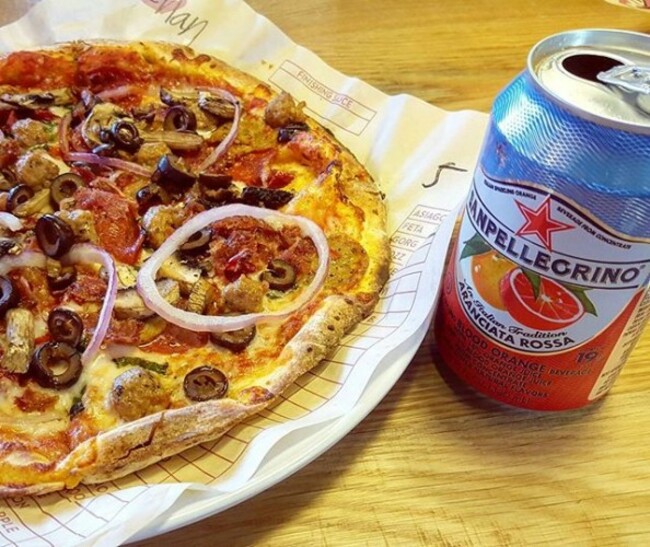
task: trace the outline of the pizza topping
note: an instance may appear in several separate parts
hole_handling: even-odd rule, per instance
[[[210,241],[212,236],[211,228],[206,227],[189,237],[186,242],[181,245],[179,249],[185,252],[190,251],[194,251],[194,252],[202,250],[206,248]]]
[[[206,332],[222,332],[235,330],[277,318],[282,318],[298,310],[310,300],[322,285],[328,268],[329,254],[327,240],[324,234],[316,224],[305,218],[238,204],[235,204],[205,211],[193,217],[173,233],[144,264],[139,273],[137,288],[147,306],[171,323],[190,329]],[[170,257],[194,234],[203,228],[220,220],[238,216],[247,217],[283,225],[295,226],[312,240],[319,257],[318,267],[309,285],[281,310],[266,312],[250,312],[237,316],[222,316],[202,315],[177,308],[167,302],[158,291],[154,280],[162,264]],[[224,300],[230,299],[231,307],[259,308],[256,302],[258,291],[262,284],[247,278],[252,284],[234,286],[230,295],[224,294]]]
[[[7,312],[9,310],[17,306],[19,301],[19,295],[11,280],[3,274],[0,278],[0,316],[4,316]]]
[[[242,313],[251,314],[259,312],[262,308],[263,299],[267,292],[268,284],[260,283],[245,275],[241,275],[233,282],[225,286],[222,292],[225,305],[230,310]]]
[[[163,143],[170,149],[174,151],[198,151],[204,146],[205,142],[203,138],[196,133],[189,131],[164,130],[155,132],[141,132],[143,142],[150,144],[155,143]]]
[[[52,182],[50,189],[50,196],[56,205],[60,205],[62,200],[72,197],[76,190],[84,185],[82,177],[77,174],[70,172],[57,176]]]
[[[34,345],[35,336],[34,331],[34,315],[28,310],[20,308],[13,308],[6,312],[6,335],[8,346],[1,363],[3,369],[12,372],[19,373],[23,373],[27,372]]]
[[[70,104],[75,101],[69,88],[60,88],[55,90],[21,94],[2,94],[0,97],[0,102],[16,107],[24,108],[32,110],[37,110],[53,106]]]
[[[115,316],[119,319],[132,318],[143,319],[153,316],[154,312],[147,307],[142,299],[135,289],[128,289],[118,291],[115,302],[114,309]],[[156,282],[157,289],[166,301],[174,305],[180,298],[180,290],[178,282],[170,279],[164,279]]]
[[[242,202],[249,205],[271,209],[278,209],[286,204],[293,199],[294,194],[290,192],[282,190],[276,190],[252,186],[244,188],[241,195]]]
[[[184,392],[188,399],[199,402],[204,401],[223,398],[228,390],[228,381],[224,373],[212,366],[205,365],[195,368],[186,375],[183,384]]]
[[[250,344],[256,336],[257,330],[255,326],[251,324],[251,326],[233,331],[219,333],[215,332],[210,334],[210,340],[215,344],[231,351],[235,353],[239,353],[245,350]]]
[[[118,148],[127,152],[134,153],[139,149],[142,143],[138,129],[135,124],[130,121],[123,119],[117,119],[111,126],[109,134],[110,136],[110,141]],[[101,135],[103,138],[104,134]]]
[[[64,265],[80,262],[83,263],[100,263],[104,268],[108,282],[107,289],[100,314],[91,339],[82,356],[82,360],[84,364],[92,361],[106,335],[114,305],[117,291],[117,276],[114,262],[111,256],[104,250],[89,244],[84,243],[73,246],[69,252],[64,258]]]
[[[94,216],[92,212],[82,209],[73,209],[69,210],[60,210],[54,214],[69,225],[73,232],[75,241],[80,242],[89,242],[94,244],[98,243],[98,237],[95,226]]]
[[[128,116],[127,112],[114,104],[101,102],[94,105],[92,109],[83,122],[81,126],[81,134],[85,142],[91,149],[101,144],[105,144],[112,135],[111,130],[115,123],[120,121]]]
[[[218,90],[222,97],[232,105],[234,109],[231,127],[228,133],[220,143],[198,167],[199,172],[207,171],[210,167],[220,159],[230,147],[238,134],[242,112],[241,106],[238,100],[231,94],[223,90]],[[214,108],[214,101],[212,105]]]
[[[77,207],[93,212],[93,223],[99,244],[118,260],[127,264],[134,264],[138,261],[144,237],[133,211],[135,204],[130,200],[107,191],[87,188],[81,188],[74,194]]]
[[[268,265],[268,269],[263,272],[260,277],[263,281],[267,282],[270,288],[274,290],[285,291],[289,290],[295,285],[296,279],[296,272],[293,266],[287,262],[281,259],[273,259]]]
[[[114,359],[115,364],[119,368],[130,366],[130,367],[135,366],[160,374],[166,374],[169,367],[169,363],[160,363],[139,357],[132,357],[126,356]]]
[[[9,212],[14,212],[22,205],[31,200],[34,196],[34,191],[28,186],[24,184],[20,184],[13,187],[8,193],[6,207]]]
[[[168,109],[164,119],[163,126],[166,131],[194,131],[197,126],[197,119],[195,113],[183,105],[175,105]]]
[[[74,234],[72,229],[67,223],[55,215],[47,214],[40,217],[36,224],[35,231],[38,244],[46,256],[54,258],[59,258],[68,252],[72,245],[74,240]]]
[[[28,200],[18,204],[12,211],[13,214],[19,217],[27,217],[38,213],[49,207],[50,201],[50,192],[48,188],[43,189],[38,191]]]
[[[16,141],[22,146],[26,148],[30,148],[38,145],[47,143],[54,135],[51,128],[48,124],[29,118],[17,120],[11,127],[11,131]]]
[[[72,310],[63,308],[58,308],[51,311],[47,319],[48,328],[53,340],[57,342],[63,342],[68,344],[73,347],[77,347],[81,342],[83,331],[83,323],[81,317]]]
[[[114,157],[106,157],[94,153],[80,152],[71,152],[66,155],[67,161],[85,163],[93,165],[93,164],[107,167],[111,167],[120,170],[130,172],[143,177],[150,177],[152,173],[149,169],[133,162]]]
[[[302,122],[297,123],[291,123],[284,127],[282,127],[278,130],[277,143],[286,143],[292,140],[297,133],[306,131],[310,130],[306,123]]]
[[[150,208],[168,203],[170,199],[165,190],[164,190],[155,184],[150,184],[138,190],[135,197],[138,204],[138,211],[141,216],[144,216]]]
[[[162,187],[174,193],[181,191],[186,190],[194,184],[196,177],[185,169],[182,164],[180,159],[173,155],[169,154],[162,157],[159,162],[152,178],[152,182],[158,184]]]
[[[77,277],[76,269],[73,267],[67,267],[51,273],[48,268],[47,283],[51,291],[56,292],[62,291],[64,290],[74,283]]]
[[[295,122],[304,122],[305,116],[303,109],[306,103],[302,102],[297,104],[289,93],[283,91],[280,94],[270,101],[265,110],[264,119],[269,126],[276,128],[284,127]]]
[[[41,387],[50,388],[61,390],[72,386],[80,377],[82,370],[82,359],[78,351],[67,343],[54,341],[43,344],[36,349],[31,359],[30,372]]]
[[[20,231],[23,227],[22,221],[17,217],[9,213],[5,212],[0,212],[0,226],[5,227],[12,231]]]
[[[110,395],[110,402],[112,407],[121,418],[127,421],[132,421],[165,409],[169,403],[169,398],[155,374],[139,366],[136,366],[125,371],[115,378]]]

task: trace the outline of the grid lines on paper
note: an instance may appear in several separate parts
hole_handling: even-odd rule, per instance
[[[309,415],[332,399],[342,388],[355,366],[363,366],[364,354],[377,343],[396,334],[407,319],[415,304],[422,273],[416,266],[427,261],[432,249],[432,236],[448,212],[419,204],[398,227],[391,238],[392,259],[391,276],[381,293],[375,310],[344,337],[339,346],[328,358],[296,380],[269,408],[235,426],[218,440],[196,446],[121,479],[95,486],[85,486],[37,498],[29,496],[0,501],[0,517],[6,521],[0,529],[0,547],[12,545],[57,545],[71,543],[100,528],[130,506],[151,484],[192,482],[209,485],[216,483],[236,466],[257,435],[268,428]],[[30,521],[21,517],[26,506]]]

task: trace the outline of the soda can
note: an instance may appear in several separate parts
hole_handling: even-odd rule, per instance
[[[639,33],[604,30],[582,30],[553,35],[537,44],[529,54],[527,68],[496,97],[481,153],[444,278],[435,321],[435,335],[441,357],[455,374],[479,392],[513,406],[537,410],[566,410],[582,407],[602,397],[611,387],[642,332],[650,311],[649,281],[650,277],[650,37]]]

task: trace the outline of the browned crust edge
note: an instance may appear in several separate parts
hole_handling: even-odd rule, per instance
[[[352,154],[324,129],[318,129],[323,136],[334,143],[340,151],[340,158],[343,168],[340,175],[347,196],[364,211],[367,248],[370,260],[364,283],[367,293],[361,298],[354,296],[331,296],[325,299],[321,306],[283,350],[277,360],[280,365],[270,374],[255,383],[267,390],[274,396],[261,404],[246,404],[230,399],[200,403],[184,408],[166,411],[124,425],[90,439],[78,446],[50,473],[44,474],[44,483],[21,486],[0,486],[0,497],[23,495],[39,495],[75,486],[80,483],[93,484],[119,478],[203,442],[217,439],[235,425],[272,404],[277,397],[300,376],[318,364],[337,346],[344,335],[374,308],[380,291],[388,276],[390,253],[386,231],[386,212],[382,197],[374,182]],[[221,74],[235,87],[249,91],[263,82],[212,57]],[[182,49],[188,56],[195,55],[189,48],[166,43],[136,42],[170,59],[173,50]],[[122,42],[84,42],[89,45],[129,45]],[[65,43],[53,49],[66,48]]]

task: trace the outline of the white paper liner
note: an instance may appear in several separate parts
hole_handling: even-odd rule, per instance
[[[8,51],[78,39],[164,40],[190,45],[200,52],[210,53],[307,102],[308,113],[332,130],[368,168],[387,197],[393,257],[390,278],[375,312],[342,341],[341,346],[325,362],[298,380],[275,406],[237,426],[220,440],[198,446],[123,479],[92,487],[85,486],[40,497],[14,497],[0,502],[0,545],[114,545],[178,526],[226,508],[274,484],[316,457],[358,423],[381,399],[403,371],[426,332],[437,295],[443,262],[451,232],[451,218],[434,239],[440,225],[466,194],[485,128],[486,115],[468,111],[448,113],[407,95],[389,97],[361,81],[338,73],[310,52],[294,44],[280,30],[240,0],[114,0],[107,2],[44,0],[20,20],[0,31],[0,50]]]

